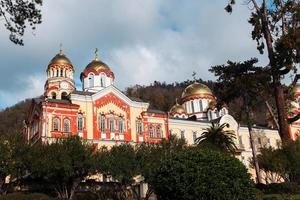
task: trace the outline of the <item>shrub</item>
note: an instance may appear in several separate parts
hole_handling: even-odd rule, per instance
[[[259,184],[255,186],[266,194],[300,194],[300,187],[297,183],[293,182],[284,182],[282,183],[263,184]]]
[[[155,172],[153,176],[149,181],[158,197],[158,199],[169,200],[179,199],[183,200],[208,199],[215,199],[222,200],[235,199],[252,200],[257,199],[254,185],[244,165],[240,161],[229,155],[214,151],[206,150],[202,150],[194,148],[191,148],[185,151],[179,152],[170,158],[164,160]]]

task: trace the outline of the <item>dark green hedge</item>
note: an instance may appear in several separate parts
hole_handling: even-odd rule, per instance
[[[292,182],[284,182],[282,183],[263,184],[258,184],[257,183],[256,188],[260,190],[265,194],[300,194],[300,185],[296,183]]]
[[[257,199],[254,184],[251,180],[246,168],[239,160],[229,155],[218,152],[206,150],[201,150],[196,148],[192,148],[182,152],[180,152],[168,159],[164,160],[155,173],[150,183],[154,188],[159,200],[174,200],[178,199],[183,200],[193,200],[197,199],[202,200],[208,200],[212,199],[217,200],[235,200],[239,199],[248,200],[253,200]]]

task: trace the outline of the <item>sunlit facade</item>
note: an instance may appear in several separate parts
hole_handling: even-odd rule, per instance
[[[73,79],[73,75],[75,70],[71,61],[60,51],[50,62],[47,68],[47,79],[43,96],[41,98],[33,99],[26,122],[25,134],[29,142],[33,144],[39,142],[45,143],[53,141],[56,138],[67,137],[71,135],[77,135],[90,142],[97,148],[128,142],[133,144],[145,142],[149,142],[153,143],[160,142],[163,138],[168,139],[169,135],[173,134],[185,139],[189,145],[194,145],[195,141],[212,122],[223,124],[228,123],[227,129],[234,131],[236,136],[237,156],[247,167],[253,175],[254,171],[250,166],[250,160],[252,156],[249,138],[249,133],[247,127],[239,125],[237,121],[230,115],[228,109],[224,107],[218,109],[216,105],[216,98],[212,92],[206,85],[196,82],[192,83],[183,91],[182,95],[168,113],[162,111],[149,109],[149,103],[133,98],[127,96],[114,86],[115,77],[113,72],[110,67],[99,59],[97,53],[94,59],[85,68],[80,76],[82,86],[82,90],[77,90]],[[254,127],[254,141],[258,150],[264,147],[278,147],[280,144],[280,138],[277,130],[260,127]],[[296,122],[291,128],[291,136],[294,140],[300,129],[300,123]],[[298,89],[296,93],[299,111],[299,101],[300,93]]]

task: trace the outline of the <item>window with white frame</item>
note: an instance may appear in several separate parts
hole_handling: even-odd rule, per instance
[[[78,131],[82,131],[83,129],[83,118],[82,114],[78,114],[77,117],[77,127]]]
[[[70,132],[70,120],[68,119],[64,119],[64,132]]]
[[[58,118],[54,118],[53,121],[53,131],[60,131],[60,120]]]
[[[154,138],[154,130],[152,126],[150,126],[149,129],[149,136],[150,138]]]
[[[121,117],[119,117],[118,122],[118,127],[119,133],[123,133],[123,118]]]
[[[114,119],[113,115],[111,115],[109,120],[110,130],[111,133],[114,133]]]
[[[136,121],[137,127],[137,132],[139,136],[142,136],[142,122],[140,119]]]
[[[203,110],[203,106],[201,98],[199,101],[199,104],[200,112],[204,111]]]
[[[106,130],[105,126],[106,128],[105,123],[106,125],[106,119],[104,115],[101,115],[100,118],[100,129],[101,133],[105,133],[105,128]]]
[[[105,87],[105,77],[106,77],[104,73],[101,73],[100,76],[100,85],[101,87]]]
[[[193,142],[195,145],[197,137],[197,132],[195,131],[193,131]]]
[[[89,82],[89,87],[91,87],[89,88],[94,87],[94,74],[90,73],[92,74],[89,74],[88,78]]]
[[[180,135],[181,139],[183,139],[184,141],[185,137],[185,131],[184,130],[180,130]]]
[[[157,126],[157,136],[158,138],[162,138],[162,131],[161,126]]]

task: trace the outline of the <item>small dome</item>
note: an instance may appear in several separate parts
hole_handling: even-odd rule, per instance
[[[214,110],[217,106],[217,102],[214,100],[213,99],[210,103],[209,101],[208,110],[211,109],[209,110]]]
[[[298,84],[297,84],[293,87],[292,92],[294,95],[300,94],[300,85]]]
[[[49,65],[54,64],[67,64],[72,65],[71,61],[61,52],[59,53],[54,57],[52,59],[49,64]]]
[[[191,97],[201,97],[199,98],[207,97],[215,99],[215,98],[212,92],[206,85],[199,83],[195,81],[195,82],[190,85],[184,89],[183,93],[182,94],[182,99],[185,99]]]
[[[95,59],[87,65],[85,69],[86,70],[90,68],[92,68],[97,71],[102,68],[110,70],[109,66],[101,61],[97,59]]]
[[[176,113],[181,114],[186,113],[186,112],[183,106],[177,103],[170,109],[170,113],[174,113],[175,114]]]

